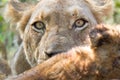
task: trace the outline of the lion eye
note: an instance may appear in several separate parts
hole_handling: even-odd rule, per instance
[[[74,22],[73,27],[74,28],[77,30],[82,30],[87,27],[88,23],[88,21],[84,19],[78,19]]]
[[[43,33],[44,32],[46,28],[44,23],[42,21],[39,21],[35,22],[32,24],[33,28],[35,31]]]

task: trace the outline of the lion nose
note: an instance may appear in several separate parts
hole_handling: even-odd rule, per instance
[[[50,52],[45,52],[45,54],[49,57],[51,57],[57,54],[57,52],[53,52],[49,53]]]
[[[49,57],[51,57],[55,55],[63,52],[64,51],[60,51],[52,52],[45,51],[45,54]]]

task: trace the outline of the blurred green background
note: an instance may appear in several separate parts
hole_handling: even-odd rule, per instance
[[[3,10],[2,9],[4,5],[5,5],[8,0],[0,0],[0,56],[2,53],[6,54],[4,53],[8,54],[8,52],[10,56],[11,54],[15,53],[16,49],[15,50],[16,46],[17,45],[14,45],[15,36],[15,32],[10,29],[9,24],[5,23],[5,22],[1,14],[2,14]],[[115,8],[113,17],[110,21],[109,19],[109,23],[116,24],[120,24],[120,0],[114,0]],[[29,1],[27,2],[32,2],[32,3],[36,0],[21,0],[22,2]]]

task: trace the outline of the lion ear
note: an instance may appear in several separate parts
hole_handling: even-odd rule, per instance
[[[101,23],[105,17],[110,17],[113,13],[113,7],[114,3],[113,5],[113,0],[85,0],[88,4],[88,5],[90,8],[95,17],[99,24],[100,23]]]
[[[16,0],[10,0],[6,6],[5,8],[4,15],[4,19],[8,22],[9,22],[12,27],[16,26],[16,27],[19,31],[22,39],[24,31],[24,30],[26,26],[28,21],[29,21],[29,19],[31,16],[31,14],[33,6],[30,5],[26,3],[22,3]]]

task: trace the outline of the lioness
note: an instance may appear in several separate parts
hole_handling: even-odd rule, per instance
[[[94,0],[40,0],[38,4],[34,5],[30,5],[26,3],[22,3],[18,1],[14,0],[10,0],[7,5],[6,10],[5,16],[8,21],[12,24],[16,25],[20,33],[21,37],[23,41],[23,45],[25,53],[26,58],[31,67],[36,66],[36,65],[41,63],[51,57],[59,53],[64,52],[72,48],[73,47],[87,45],[89,45],[89,37],[88,35],[90,30],[97,24],[102,22],[103,21],[103,17],[108,16],[109,12],[110,14],[113,9],[112,7],[112,0],[104,0],[100,1]],[[19,66],[17,67],[21,67],[23,66]]]

